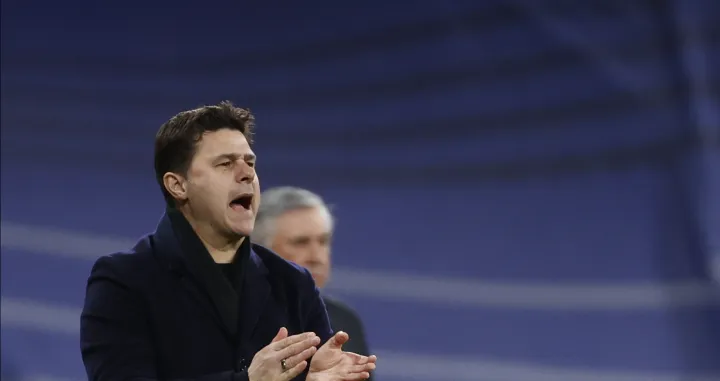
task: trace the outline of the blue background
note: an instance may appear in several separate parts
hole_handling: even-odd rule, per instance
[[[297,185],[316,191],[335,207],[338,225],[334,254],[337,271],[329,290],[357,308],[366,324],[371,345],[381,358],[378,374],[380,380],[693,380],[720,374],[720,310],[713,276],[720,238],[720,3],[709,0],[624,1],[465,1],[252,3],[175,1],[106,3],[7,0],[2,3],[2,370],[12,366],[34,379],[83,379],[75,319],[93,258],[127,244],[155,227],[164,207],[151,169],[153,138],[158,126],[178,111],[227,99],[253,110],[258,122],[256,149],[262,186]]]

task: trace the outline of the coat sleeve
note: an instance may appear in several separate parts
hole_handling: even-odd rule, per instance
[[[97,259],[88,280],[84,305],[80,320],[81,355],[90,381],[115,381],[126,380],[147,381],[160,380],[155,367],[155,354],[151,338],[150,329],[143,308],[140,296],[133,293],[128,281],[116,271],[112,255]],[[190,379],[165,381],[248,381],[247,372],[238,373],[229,371]]]

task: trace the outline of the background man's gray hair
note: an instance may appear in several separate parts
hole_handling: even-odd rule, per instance
[[[267,247],[271,244],[274,233],[274,223],[277,218],[287,212],[294,210],[319,207],[326,212],[332,229],[334,221],[329,207],[320,196],[306,189],[289,186],[283,186],[269,189],[262,193],[259,209],[256,217],[255,226],[252,236],[252,241],[259,244]]]

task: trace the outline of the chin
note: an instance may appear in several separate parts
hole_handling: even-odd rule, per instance
[[[225,225],[227,230],[238,236],[250,236],[254,229],[255,221],[254,216],[250,215],[239,216],[235,215],[226,215]]]
[[[249,237],[252,233],[254,229],[254,224],[236,224],[234,227],[233,225],[231,229],[237,236]]]

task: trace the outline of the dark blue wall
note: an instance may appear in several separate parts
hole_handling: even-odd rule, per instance
[[[73,241],[74,234],[132,239],[153,229],[163,209],[151,169],[152,141],[158,126],[177,111],[225,99],[253,108],[258,120],[257,150],[262,186],[296,184],[317,191],[335,206],[339,223],[334,257],[339,270],[334,291],[358,308],[365,320],[373,347],[388,359],[384,380],[465,380],[535,379],[538,369],[576,379],[613,372],[676,376],[720,371],[720,309],[712,293],[710,254],[720,241],[720,107],[720,6],[714,1],[464,1],[366,2],[354,5],[337,2],[269,4],[230,2],[67,2],[7,0],[2,5],[2,236],[3,354],[26,373],[82,378],[77,338],[68,324],[26,321],[39,313],[27,305],[79,309],[92,255],[59,255],[49,242],[103,249],[108,241]],[[404,362],[421,358],[453,373],[402,372]],[[57,236],[43,234],[41,228],[61,229]],[[521,362],[535,370],[522,373]]]

